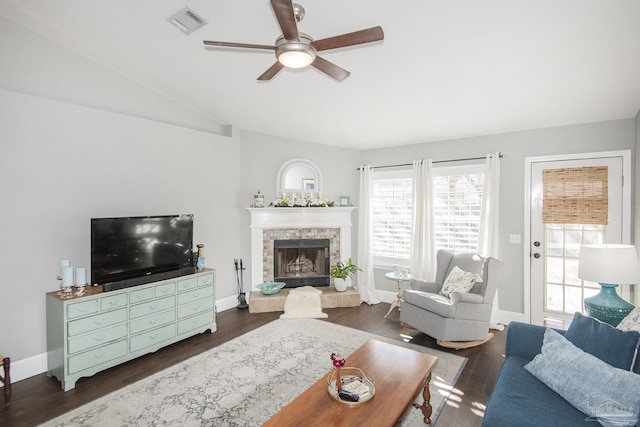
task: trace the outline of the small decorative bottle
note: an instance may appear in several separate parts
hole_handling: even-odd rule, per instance
[[[257,208],[263,208],[264,206],[264,195],[260,193],[259,189],[258,192],[258,193],[254,195],[254,206]]]

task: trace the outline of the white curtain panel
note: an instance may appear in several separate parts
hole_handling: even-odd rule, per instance
[[[372,199],[373,177],[373,168],[369,165],[364,165],[360,167],[360,178],[359,201],[360,205],[358,211],[359,216],[358,233],[358,253],[356,265],[362,270],[357,277],[357,288],[360,294],[360,300],[368,304],[377,304],[381,302],[377,295],[375,288],[374,273],[373,250],[373,225],[372,221],[373,207]]]
[[[500,153],[487,154],[485,166],[484,186],[480,226],[478,252],[482,255],[488,257],[493,257],[499,259],[499,252],[498,248],[499,238],[499,205],[500,167]],[[499,307],[498,291],[496,291],[492,309],[491,324],[491,328],[501,330],[505,328],[497,322]]]
[[[436,262],[435,255],[435,248],[433,232],[434,228],[434,214],[432,170],[432,162],[429,158],[428,160],[417,160],[413,161],[413,201],[412,224],[411,273],[415,278],[430,281],[435,279]]]

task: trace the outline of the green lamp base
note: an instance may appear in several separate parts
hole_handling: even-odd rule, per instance
[[[600,283],[601,289],[598,294],[584,299],[585,310],[590,316],[609,324],[615,327],[634,309],[633,305],[619,297],[615,289],[619,285],[613,284]]]

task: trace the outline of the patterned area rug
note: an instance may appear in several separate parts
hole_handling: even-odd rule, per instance
[[[369,339],[376,339],[438,356],[439,360],[432,374],[431,388],[434,424],[468,359],[447,353],[378,336],[373,334],[315,319],[279,319],[237,338],[78,408],[44,424],[44,426],[144,426],[170,425],[191,426],[259,426],[332,368],[330,357],[332,352],[348,355]],[[420,410],[411,408],[401,425],[406,426],[424,426]]]

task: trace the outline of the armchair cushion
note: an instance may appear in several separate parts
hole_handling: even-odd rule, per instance
[[[449,298],[452,292],[465,293],[469,292],[474,285],[478,280],[483,281],[477,273],[463,271],[459,266],[454,266],[445,280],[439,294]]]

